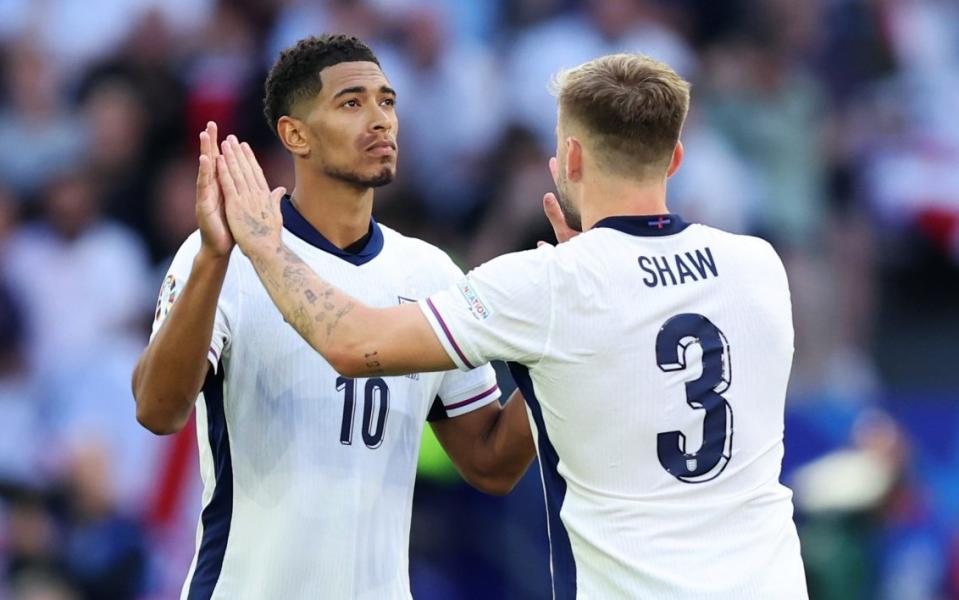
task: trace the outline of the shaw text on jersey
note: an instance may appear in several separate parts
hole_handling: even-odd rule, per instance
[[[674,254],[671,258],[666,256],[639,256],[638,261],[639,266],[646,274],[643,279],[643,283],[648,287],[679,285],[700,280],[719,275],[715,260],[709,247],[692,251],[688,251],[682,254]]]

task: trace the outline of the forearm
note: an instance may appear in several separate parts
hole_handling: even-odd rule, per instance
[[[377,349],[365,346],[375,333],[375,311],[324,280],[311,269],[282,242],[274,250],[252,252],[248,255],[269,295],[287,322],[318,352],[342,374],[344,365],[355,364],[361,357],[369,369],[361,375],[387,374],[379,363]]]
[[[212,336],[217,304],[228,266],[228,257],[210,258],[202,252],[195,258],[188,282],[157,334],[141,356],[133,374],[133,391],[137,406],[137,419],[145,427],[156,434],[169,434],[180,430],[188,419],[209,367],[207,357]]]
[[[522,395],[516,393],[507,401],[491,425],[484,441],[481,456],[486,457],[483,469],[487,479],[505,493],[512,489],[527,470],[536,453]]]
[[[535,454],[535,450],[522,396],[519,392],[515,392],[502,408],[498,403],[491,403],[476,411],[457,417],[432,423],[433,430],[444,449],[465,480],[481,491],[492,494],[501,495],[508,493],[524,474]]]

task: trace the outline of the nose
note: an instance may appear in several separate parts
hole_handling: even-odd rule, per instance
[[[391,114],[375,103],[372,109],[372,113],[370,127],[372,131],[381,132],[389,132],[393,127],[393,119]]]

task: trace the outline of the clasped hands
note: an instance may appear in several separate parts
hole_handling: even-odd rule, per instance
[[[248,257],[259,252],[274,251],[281,246],[282,218],[280,208],[280,200],[287,190],[282,187],[270,189],[263,172],[250,146],[231,135],[218,144],[216,123],[210,122],[200,136],[200,151],[197,190],[196,212],[203,246],[206,251],[215,256],[228,257],[235,243]]]
[[[287,191],[284,187],[270,188],[254,153],[248,143],[239,141],[235,135],[230,135],[221,143],[217,144],[217,125],[210,121],[200,135],[200,150],[196,210],[203,248],[214,256],[228,258],[235,242],[247,257],[264,252],[276,252],[281,246],[282,215],[279,201]],[[544,211],[560,244],[579,234],[568,226],[554,194],[548,192],[543,198]],[[551,159],[551,171],[554,167],[555,159]]]

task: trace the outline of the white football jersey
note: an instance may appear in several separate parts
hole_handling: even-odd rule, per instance
[[[235,248],[218,304],[208,360],[213,365],[195,409],[204,487],[196,553],[181,595],[182,599],[314,599],[318,598],[409,599],[408,540],[415,473],[422,431],[428,414],[454,417],[482,407],[500,397],[493,370],[487,365],[476,370],[353,379],[342,377],[283,320],[247,258]],[[284,242],[324,278],[370,306],[386,307],[421,299],[454,283],[462,274],[445,253],[432,246],[371,222],[371,236],[362,251],[352,255],[328,243],[284,198]],[[201,242],[195,232],[178,251],[160,293],[154,335],[186,282]]]
[[[784,403],[793,350],[790,294],[782,262],[766,241],[685,223],[674,214],[654,217],[613,217],[562,245],[507,255],[480,266],[457,284],[419,304],[452,359],[464,370],[494,359],[514,361],[510,368],[526,398],[539,453],[547,505],[554,598],[616,598],[805,599],[807,594],[790,492],[779,480],[783,450]]]

